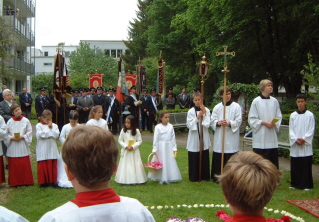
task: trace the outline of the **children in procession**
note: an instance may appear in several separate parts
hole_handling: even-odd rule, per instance
[[[121,131],[118,140],[120,147],[122,148],[120,154],[120,159],[115,179],[116,182],[122,184],[144,184],[147,180],[143,164],[141,158],[140,154],[139,147],[142,143],[141,133],[138,128],[137,130],[135,117],[132,115],[126,116],[124,128]]]
[[[37,141],[36,150],[36,154],[38,166],[37,168],[38,172],[38,183],[41,187],[45,187],[49,186],[56,187],[57,179],[57,160],[59,155],[57,145],[56,140],[59,136],[59,131],[58,126],[54,123],[52,123],[52,114],[50,110],[44,110],[42,113],[42,121],[36,125],[36,135]]]
[[[26,118],[22,116],[22,110],[18,104],[12,104],[10,108],[13,116],[7,123],[6,134],[4,141],[7,147],[7,153],[9,169],[9,186],[18,186],[33,185],[34,181],[31,166],[30,153],[30,149],[29,147],[32,141],[32,127],[30,121]]]
[[[312,159],[313,153],[312,142],[314,134],[315,128],[315,118],[313,113],[309,111],[306,107],[307,99],[305,94],[298,94],[296,97],[296,103],[299,109],[290,115],[289,127],[290,151],[291,182],[291,186],[290,189],[303,189],[306,191],[308,191],[314,187],[313,183],[312,172]]]
[[[108,126],[107,121],[102,118],[103,114],[103,109],[101,105],[95,105],[91,110],[89,116],[89,121],[85,124],[88,125],[93,126],[97,126],[104,129],[108,130]]]
[[[79,114],[74,110],[71,110],[69,114],[69,121],[71,122],[65,125],[64,125],[61,131],[59,139],[62,145],[63,145],[68,135],[72,129],[78,125]],[[64,165],[65,165],[62,158],[62,151],[61,151],[58,158],[57,168],[58,172],[58,176],[57,181],[58,179],[58,183],[57,185],[62,188],[71,188],[73,187],[72,183],[68,180],[65,170]]]
[[[169,123],[169,119],[170,113],[167,111],[162,111],[159,116],[159,123],[155,127],[154,135],[153,140],[153,146],[152,153],[157,156],[153,157],[152,161],[158,161],[162,163],[163,167],[154,173],[149,172],[148,176],[151,180],[158,181],[160,184],[180,181],[182,178],[175,158],[177,155],[177,147],[174,129],[172,125]]]

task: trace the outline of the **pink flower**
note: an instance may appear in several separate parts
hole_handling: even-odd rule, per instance
[[[290,222],[291,220],[292,219],[288,216],[284,216],[280,219],[283,220],[285,222]]]
[[[221,210],[217,212],[216,215],[219,219],[224,220],[228,220],[233,218],[231,217],[228,215],[227,215],[225,211]]]

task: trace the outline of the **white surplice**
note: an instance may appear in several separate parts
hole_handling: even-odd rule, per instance
[[[29,221],[20,215],[4,207],[0,206],[0,222],[27,222]]]
[[[57,178],[57,182],[59,187],[68,188],[72,188],[73,186],[71,182],[68,179],[66,174],[64,164],[65,166],[65,164],[62,158],[62,151],[59,155],[57,162],[57,174],[58,172]],[[70,124],[69,122],[68,124],[64,125],[61,131],[59,139],[62,145],[66,139],[68,135],[73,128]]]
[[[6,135],[6,124],[4,119],[0,114],[0,159],[3,154],[2,145],[1,141],[4,140],[4,139]]]
[[[122,184],[138,184],[145,183],[147,180],[144,167],[141,158],[139,148],[142,142],[140,131],[137,128],[135,137],[131,134],[131,130],[127,130],[125,133],[122,128],[118,141],[121,147],[121,154],[117,172],[115,178],[115,182]],[[129,140],[133,140],[134,142],[133,148],[134,152],[124,149],[129,145]]]
[[[226,106],[226,119],[229,123],[230,121],[231,127],[226,127],[225,148],[224,153],[235,153],[239,151],[240,147],[240,142],[239,129],[241,125],[242,121],[242,114],[240,105],[236,102],[232,102],[229,106]],[[217,126],[217,122],[224,119],[223,114],[224,107],[222,103],[218,103],[214,108],[212,113],[211,120],[212,127],[215,132],[214,137],[214,152],[221,153],[222,149],[222,142],[223,126]]]
[[[153,142],[153,148],[152,152],[156,152],[158,157],[158,161],[162,163],[163,165],[162,169],[161,169],[155,173],[149,173],[147,178],[160,181],[160,183],[166,183],[179,181],[182,179],[176,160],[174,156],[174,151],[177,151],[177,148],[175,134],[173,126],[169,122],[166,126],[160,123],[155,126]],[[151,161],[157,161],[156,157],[155,155]]]
[[[124,197],[120,196],[121,202],[95,205],[87,207],[83,207],[79,208],[77,205],[72,202],[68,202],[60,207],[57,208],[45,214],[38,222],[76,222],[80,221],[97,222],[155,222],[155,221],[151,213],[137,200],[132,198]]]
[[[314,114],[311,112],[307,110],[306,112],[302,114],[298,114],[297,112],[293,112],[290,116],[289,127],[289,131],[290,147],[291,145],[290,152],[290,156],[295,157],[301,157],[312,156],[313,154],[312,142],[314,134],[315,128],[315,121]],[[299,137],[306,141],[303,145],[299,145],[295,143]]]
[[[57,125],[53,123],[52,124],[52,128],[50,129],[47,124],[38,123],[36,126],[36,136],[37,140],[36,151],[37,161],[47,160],[52,159],[57,159],[59,155],[58,152],[57,143],[56,145],[56,140],[59,136],[59,130]]]
[[[7,127],[6,134],[4,141],[7,147],[8,147],[6,156],[11,157],[24,157],[30,155],[30,149],[29,147],[32,141],[32,128],[31,124],[27,118],[23,117],[20,121],[14,121],[12,117],[7,123]],[[18,141],[12,141],[11,138],[14,137],[14,133],[20,133],[20,136],[24,136],[24,140]]]
[[[107,120],[105,120],[102,118],[98,119],[100,120],[90,119],[86,124],[86,125],[95,126],[97,126],[103,129],[109,130],[108,129],[108,125],[106,121]]]
[[[200,150],[199,131],[200,133],[200,119],[195,118],[199,113],[201,111],[195,111],[194,107],[188,111],[187,116],[187,127],[189,130],[187,142],[187,147],[186,147],[189,152],[199,152]],[[205,107],[207,113],[203,115],[203,119],[202,123],[203,127],[203,136],[204,150],[208,150],[211,145],[211,142],[209,134],[209,129],[211,121],[211,115],[209,109]]]
[[[253,100],[251,105],[248,117],[248,122],[253,131],[253,148],[261,149],[265,149],[278,148],[278,143],[277,134],[279,130],[281,123],[282,116],[278,100],[271,96],[269,99],[262,99],[260,95]],[[262,125],[262,121],[267,121],[271,122],[275,118],[279,118],[279,120],[276,124],[276,126],[272,128],[268,128],[264,125]]]

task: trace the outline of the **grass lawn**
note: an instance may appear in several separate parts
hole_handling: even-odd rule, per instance
[[[214,214],[219,210],[224,210],[230,214],[229,208],[211,207],[176,207],[178,205],[213,204],[226,204],[224,200],[220,185],[210,182],[202,182],[192,183],[188,179],[187,152],[185,148],[179,148],[177,160],[182,176],[183,180],[177,183],[160,185],[158,182],[150,181],[143,185],[122,185],[116,184],[112,179],[111,186],[119,195],[137,198],[143,205],[148,206],[156,221],[163,222],[168,218],[173,216],[184,219],[196,216],[208,221],[220,221]],[[0,204],[20,214],[30,221],[37,221],[44,213],[53,209],[63,204],[74,197],[75,193],[74,189],[65,189],[41,188],[37,185],[37,181],[35,153],[35,147],[36,141],[34,140],[31,147],[34,178],[36,184],[30,187],[10,188],[0,185]],[[286,202],[287,199],[310,199],[319,197],[319,181],[315,181],[315,189],[308,192],[301,190],[290,190],[289,185],[290,177],[289,172],[284,172],[284,175],[276,191],[274,196],[267,207],[280,211],[284,210],[291,213],[296,216],[301,217],[306,221],[317,221],[317,218],[306,212]],[[152,148],[152,142],[143,142],[140,148],[143,162],[146,163]],[[268,217],[280,218],[281,214],[266,211],[264,216]],[[160,211],[156,206],[164,206]],[[150,209],[153,205],[156,209]],[[166,210],[165,206],[169,207]]]

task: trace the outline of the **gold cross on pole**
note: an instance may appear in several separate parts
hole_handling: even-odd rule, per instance
[[[216,56],[223,55],[224,55],[224,71],[227,72],[228,72],[227,67],[227,55],[230,55],[235,56],[235,52],[234,51],[232,52],[227,52],[227,50],[228,46],[223,46],[224,50],[224,52],[216,52]]]

